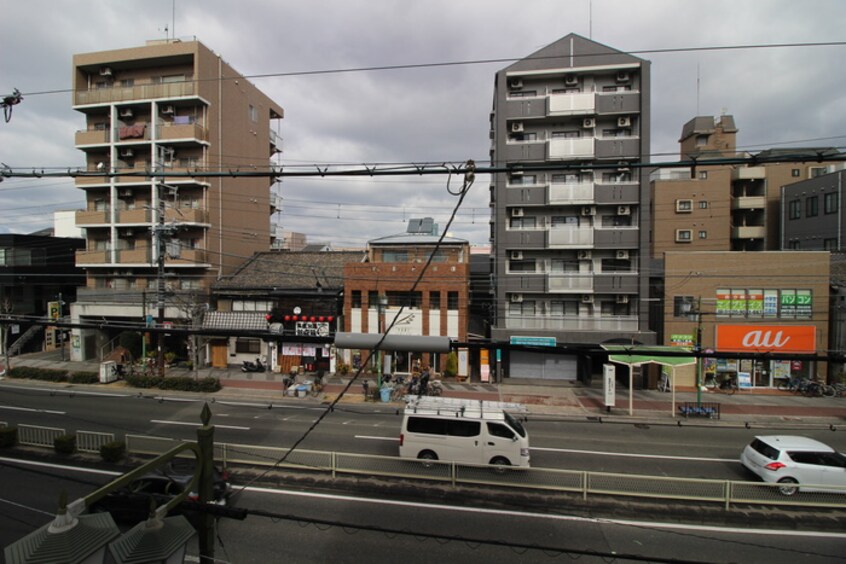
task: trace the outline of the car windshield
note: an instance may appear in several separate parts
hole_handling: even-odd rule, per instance
[[[507,422],[511,428],[515,430],[521,437],[526,437],[526,432],[524,428],[520,422],[510,414],[506,412],[504,414]]]
[[[779,456],[780,452],[777,448],[773,447],[759,439],[755,438],[750,445],[757,452],[771,460],[777,460]]]

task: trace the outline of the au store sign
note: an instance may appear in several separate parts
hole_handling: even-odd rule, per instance
[[[816,326],[782,326],[760,325],[718,325],[716,329],[716,347],[718,351],[733,352],[760,352],[812,354],[816,352]]]

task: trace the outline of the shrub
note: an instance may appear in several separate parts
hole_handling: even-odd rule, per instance
[[[193,378],[186,376],[179,376],[177,377],[169,377],[162,379],[158,386],[161,389],[166,390],[189,391],[194,391],[194,382]]]
[[[6,448],[15,446],[17,443],[17,427],[11,426],[13,427],[0,427],[0,448]]]
[[[128,375],[126,379],[127,384],[133,387],[140,388],[157,388],[162,380],[162,378],[158,376],[134,375]]]
[[[343,362],[339,362],[336,367],[336,371],[340,374],[343,375],[347,375],[350,371],[351,368],[350,365]]]
[[[114,463],[120,461],[124,456],[126,449],[125,441],[115,440],[101,445],[100,450],[101,458],[106,462]]]
[[[59,436],[54,439],[54,448],[57,453],[62,454],[73,454],[76,449],[76,434],[65,434]]]
[[[449,377],[453,377],[457,374],[458,366],[457,352],[453,351],[448,354],[444,371],[445,376]]]
[[[216,378],[212,377],[207,377],[197,381],[197,391],[205,393],[212,393],[220,391],[221,387],[220,381]]]
[[[83,371],[81,372],[75,372],[70,374],[69,381],[75,384],[95,384],[99,382],[99,376],[97,372]]]
[[[63,382],[67,380],[67,371],[63,370],[23,366],[13,367],[9,372],[9,377],[14,378],[34,379],[55,382]]]

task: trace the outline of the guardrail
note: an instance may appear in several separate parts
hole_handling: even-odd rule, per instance
[[[492,485],[500,487],[576,493],[586,500],[590,496],[617,496],[719,503],[727,509],[734,505],[792,506],[846,509],[846,487],[828,486],[837,493],[797,492],[789,496],[781,495],[778,484],[725,480],[669,477],[541,468],[516,468],[499,466],[469,465],[444,461],[418,460],[384,456],[298,449],[290,453],[284,448],[223,443],[215,443],[214,459],[225,466],[233,465],[272,466],[282,469],[328,473],[334,478],[341,474],[361,475],[434,481],[456,485]],[[127,454],[154,456],[163,454],[179,444],[194,441],[126,434],[125,439]],[[53,446],[53,437],[65,434],[64,429],[18,425],[18,443],[36,446]],[[115,440],[114,434],[79,431],[77,445],[84,444],[87,452],[98,452],[101,444]]]

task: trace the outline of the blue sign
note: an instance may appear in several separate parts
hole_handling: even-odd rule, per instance
[[[510,339],[510,345],[538,346],[555,347],[557,342],[555,337],[544,337],[522,336],[512,336]]]

